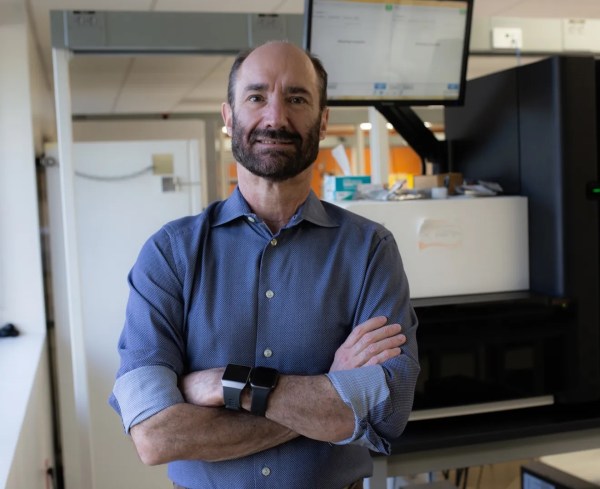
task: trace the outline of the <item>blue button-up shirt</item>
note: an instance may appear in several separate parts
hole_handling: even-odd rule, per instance
[[[340,488],[372,473],[369,449],[389,454],[391,440],[401,435],[410,413],[417,376],[419,371],[416,338],[417,321],[409,299],[409,288],[396,244],[391,233],[382,226],[319,199],[312,193],[286,226],[274,236],[236,189],[229,199],[211,204],[202,214],[168,223],[147,241],[129,275],[130,293],[125,324],[119,343],[121,362],[111,399],[112,406],[121,415],[125,430],[175,403],[185,402],[176,382],[188,372],[224,366],[229,363],[276,368],[281,374],[306,375],[327,374],[339,395],[355,414],[355,431],[350,438],[334,445],[301,437],[271,449],[235,460],[222,462],[180,461],[169,463],[169,475],[177,484],[190,488]],[[401,324],[407,339],[401,355],[381,365],[328,373],[336,351],[354,327],[370,318],[381,315]]]

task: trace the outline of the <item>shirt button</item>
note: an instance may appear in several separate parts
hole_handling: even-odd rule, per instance
[[[271,473],[271,469],[268,467],[263,467],[261,471],[262,475],[266,477],[270,475]]]
[[[263,353],[264,357],[269,358],[271,357],[273,353],[271,349],[270,348],[266,348]]]
[[[270,243],[272,246],[276,246],[278,243],[277,239],[273,238],[275,239],[272,239]]]
[[[247,218],[249,222],[254,223],[255,221],[255,219],[253,217],[249,216],[247,217],[249,218]]]
[[[274,293],[272,290],[267,290],[265,296],[269,299],[273,298],[275,294]]]

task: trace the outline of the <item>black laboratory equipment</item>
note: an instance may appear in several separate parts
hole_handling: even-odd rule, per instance
[[[600,62],[592,56],[556,56],[468,81],[465,106],[448,108],[445,112],[446,137],[452,147],[451,171],[461,172],[471,178],[499,182],[507,193],[528,197],[530,293],[546,300],[549,317],[541,321],[542,328],[530,341],[531,348],[537,348],[542,359],[530,373],[543,380],[544,390],[552,393],[557,403],[577,403],[600,399],[600,213],[597,194],[599,176],[600,106]],[[537,319],[530,320],[523,316],[523,324],[510,332],[511,342],[530,336]],[[543,337],[552,337],[545,347]]]

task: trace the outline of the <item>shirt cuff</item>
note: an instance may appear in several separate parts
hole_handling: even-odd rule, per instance
[[[131,427],[139,423],[172,405],[185,402],[177,384],[177,374],[165,366],[146,366],[129,371],[117,379],[113,389],[113,393],[118,403],[125,431],[129,433]]]
[[[390,398],[390,392],[386,380],[385,372],[381,366],[376,366],[363,367],[350,370],[330,372],[326,374],[343,401],[351,408],[354,414],[355,422],[354,432],[350,438],[335,443],[341,445],[352,443],[360,445],[378,452],[388,453],[390,448],[389,443],[378,435],[371,425],[377,420],[372,420],[370,414]]]

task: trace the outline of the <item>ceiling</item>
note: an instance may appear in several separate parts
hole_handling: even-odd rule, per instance
[[[76,55],[71,62],[72,107],[75,115],[102,116],[132,114],[161,114],[218,112],[226,91],[226,80],[232,57],[225,56],[106,56]],[[49,10],[82,10],[206,12],[299,14],[303,13],[304,0],[133,0],[25,0],[33,28],[35,41],[43,63],[48,85],[52,87],[52,69],[49,18]],[[600,0],[474,0],[474,19],[489,17],[546,18],[600,18]],[[468,65],[468,78],[497,71],[516,65],[517,61],[514,56],[471,56]],[[436,119],[436,109],[432,109],[431,118]]]

